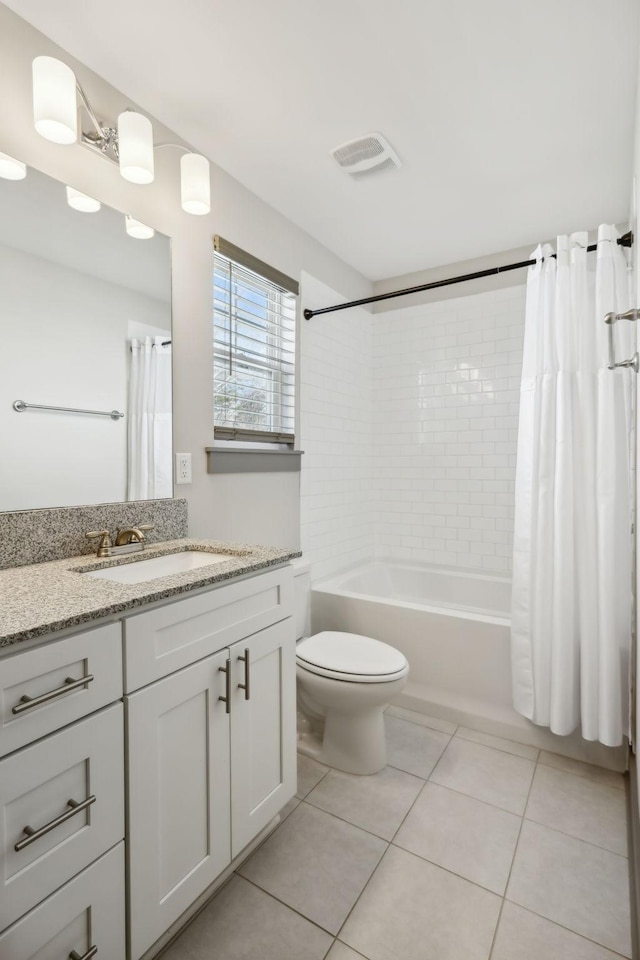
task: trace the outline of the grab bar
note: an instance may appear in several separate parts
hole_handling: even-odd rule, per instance
[[[103,411],[80,408],[72,408],[57,406],[49,406],[37,404],[27,403],[21,400],[17,400],[13,403],[13,407],[16,412],[23,412],[28,409],[36,409],[65,412],[86,414],[100,416],[107,416],[114,420],[117,420],[124,417],[124,413],[117,410],[107,411]]]
[[[640,369],[640,355],[637,351],[632,358],[622,361],[616,362],[613,329],[614,324],[620,320],[637,321],[640,317],[640,308],[633,308],[621,313],[610,312],[605,315],[604,321],[608,326],[608,342],[609,358],[608,369],[613,370],[617,368],[632,368],[637,374]]]

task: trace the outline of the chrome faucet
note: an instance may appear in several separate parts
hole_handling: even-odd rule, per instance
[[[117,532],[114,546],[111,542],[111,536],[109,530],[94,531],[86,533],[86,537],[90,539],[99,538],[97,558],[105,558],[144,550],[145,533],[153,529],[154,524],[139,524],[138,526],[121,530]]]

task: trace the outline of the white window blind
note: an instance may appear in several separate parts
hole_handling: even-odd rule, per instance
[[[293,443],[295,428],[295,335],[296,295],[279,284],[216,251],[214,258],[214,434],[215,438],[262,442]]]

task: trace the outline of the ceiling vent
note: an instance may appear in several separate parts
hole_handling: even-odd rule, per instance
[[[399,168],[401,164],[397,155],[386,139],[380,133],[371,133],[340,145],[330,151],[331,155],[342,168],[352,176],[359,177],[388,169]]]

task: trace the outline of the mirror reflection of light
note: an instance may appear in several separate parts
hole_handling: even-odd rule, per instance
[[[138,239],[151,239],[154,235],[154,229],[148,226],[128,215],[126,215],[125,220],[126,231],[129,236]]]
[[[101,203],[93,198],[69,186],[66,186],[67,201],[70,207],[79,212],[90,213],[98,212],[101,208]]]
[[[0,152],[0,177],[10,180],[21,180],[25,178],[27,173],[27,168],[25,163],[21,162],[6,154]]]

